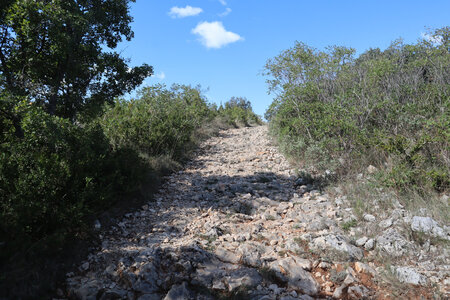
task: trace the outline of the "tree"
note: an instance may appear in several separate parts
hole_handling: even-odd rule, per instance
[[[132,19],[129,13],[129,3],[135,0],[7,0],[0,5],[0,90],[6,90],[15,97],[28,96],[31,102],[44,108],[49,114],[74,119],[78,113],[94,113],[105,102],[113,102],[114,98],[134,89],[148,76],[152,74],[152,67],[145,64],[137,67],[129,68],[126,60],[117,53],[112,51],[124,37],[128,41],[134,36],[130,26]],[[2,109],[2,116],[11,119]]]
[[[251,110],[251,103],[244,97],[233,97],[235,96],[231,97],[229,101],[225,103],[225,107],[227,108],[231,108],[238,107],[243,109],[244,110]]]

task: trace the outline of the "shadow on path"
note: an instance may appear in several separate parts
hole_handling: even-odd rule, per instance
[[[271,172],[259,172],[252,175],[240,176],[214,175],[206,176],[202,173],[185,171],[170,177],[155,196],[155,201],[143,206],[142,210],[129,214],[110,231],[108,240],[103,242],[102,248],[96,258],[92,260],[89,270],[81,271],[82,278],[75,276],[69,280],[69,296],[76,298],[83,298],[88,294],[100,299],[108,299],[124,297],[139,299],[162,299],[168,293],[181,293],[195,299],[216,299],[221,296],[227,299],[259,299],[268,294],[268,290],[256,290],[257,286],[263,283],[265,287],[275,282],[280,288],[287,287],[300,293],[318,294],[317,285],[310,275],[306,273],[297,279],[297,285],[290,283],[288,276],[268,267],[278,258],[269,245],[255,240],[256,231],[261,230],[263,222],[256,222],[255,215],[263,213],[267,209],[275,209],[283,202],[288,202],[306,192],[305,187],[296,186],[294,177],[281,176]],[[240,235],[251,234],[246,239],[236,242],[231,239],[225,244],[236,246],[235,251],[227,250],[215,241],[230,233]],[[284,218],[283,214],[274,213],[273,218]]]

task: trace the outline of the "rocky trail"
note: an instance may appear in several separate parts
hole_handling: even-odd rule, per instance
[[[428,244],[417,246],[405,237],[400,228],[415,223],[423,231],[427,230],[428,219],[409,215],[400,207],[381,220],[378,216],[366,215],[363,224],[349,231],[342,228],[342,224],[353,217],[352,209],[345,206],[345,197],[333,197],[317,190],[312,185],[297,177],[295,171],[268,138],[266,126],[227,130],[203,143],[194,158],[183,170],[169,176],[153,200],[136,212],[127,214],[111,228],[99,229],[101,248],[91,253],[77,269],[67,274],[65,291],[60,290],[61,298],[86,299],[280,299],[363,299],[430,298],[436,290],[444,298],[449,296],[449,273],[448,248]],[[408,288],[398,295],[386,281],[387,272]],[[387,269],[379,253],[403,257],[414,254],[402,260],[396,260],[397,265]],[[443,239],[448,239],[448,227],[441,227],[432,220],[429,230]],[[365,235],[371,227],[381,228],[378,236]]]

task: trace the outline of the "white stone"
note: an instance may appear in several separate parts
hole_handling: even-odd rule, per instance
[[[316,280],[311,276],[309,272],[305,271],[302,266],[302,263],[298,263],[295,259],[291,257],[286,258],[275,261],[270,264],[270,268],[275,272],[276,276],[281,276],[281,274],[286,274],[281,277],[287,276],[288,280],[288,284],[290,288],[300,289],[304,293],[311,295],[316,295],[318,292],[320,287]]]
[[[432,235],[432,236],[437,237],[448,239],[447,234],[445,234],[443,229],[440,227],[436,221],[429,217],[424,217],[414,216],[411,221],[411,229],[416,232],[421,232]]]
[[[347,286],[346,284],[342,284],[342,285],[335,289],[335,291],[333,293],[332,297],[336,299],[341,299],[342,297],[343,292],[344,290]]]
[[[393,225],[393,220],[389,218],[390,219],[383,220],[378,224],[380,228],[384,229],[388,228]]]
[[[364,246],[365,242],[366,243],[368,239],[367,237],[363,237],[355,241],[355,244],[360,247],[363,246]]]
[[[390,255],[398,257],[403,255],[409,251],[412,247],[412,243],[408,242],[400,233],[393,228],[389,228],[381,234],[383,235],[378,236],[376,240],[377,248],[384,251]]]
[[[369,274],[373,276],[377,275],[376,274],[376,272],[373,268],[366,264],[361,262],[355,262],[355,266],[354,264],[355,269],[358,273],[362,273]]]
[[[398,268],[394,268],[395,275],[396,275],[400,282],[405,283],[417,285],[424,285],[428,282],[427,281],[426,277],[417,272],[416,270],[410,267],[396,267]]]
[[[370,174],[371,174],[375,173],[378,169],[374,166],[373,165],[369,165],[367,168],[367,172]]]
[[[364,255],[363,251],[359,248],[354,246],[347,242],[345,237],[340,235],[336,235],[330,234],[330,235],[318,237],[312,243],[314,247],[319,249],[328,248],[333,248],[339,251],[341,251],[349,254],[350,256],[360,260]]]
[[[359,300],[360,299],[366,299],[366,295],[365,295],[368,290],[363,286],[352,286],[350,287],[349,287],[347,292],[349,299]]]
[[[376,217],[370,214],[365,214],[363,218],[366,222],[374,222],[376,219]]]
[[[331,264],[327,262],[320,262],[318,265],[318,267],[325,270],[331,268]]]
[[[375,243],[374,239],[370,239],[364,244],[364,248],[369,251],[374,249],[375,247]]]

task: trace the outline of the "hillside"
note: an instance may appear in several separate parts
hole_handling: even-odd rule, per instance
[[[75,269],[67,275],[67,288],[63,294],[71,298],[90,299],[114,299],[119,298],[142,299],[306,299],[330,297],[352,299],[372,298],[392,299],[405,298],[416,299],[448,296],[448,252],[438,245],[427,243],[420,245],[409,236],[410,232],[428,232],[448,242],[450,232],[432,221],[412,215],[399,205],[389,214],[365,215],[363,224],[350,223],[355,217],[344,195],[327,193],[318,190],[305,178],[298,178],[295,171],[269,140],[266,126],[224,130],[220,135],[203,143],[192,161],[181,171],[169,176],[153,201],[143,205],[141,209],[116,220],[116,225],[104,231],[100,229],[101,247],[92,253]]]

